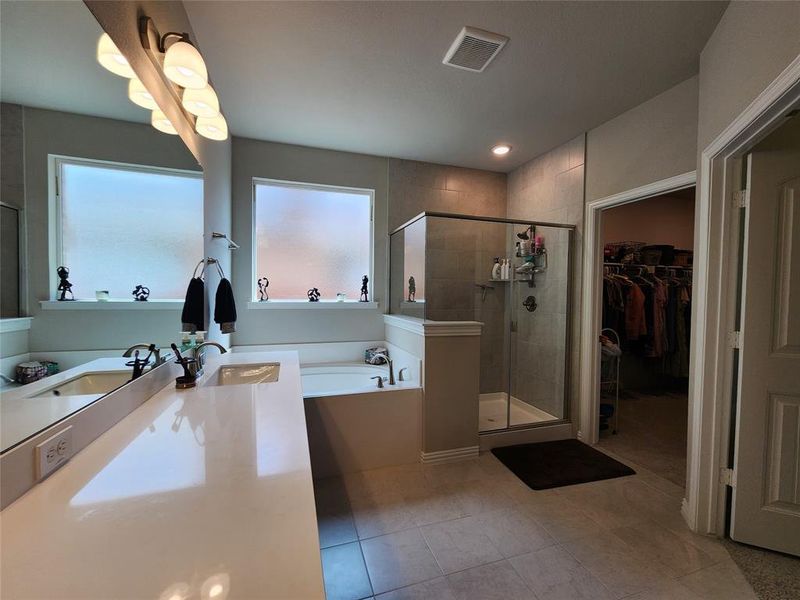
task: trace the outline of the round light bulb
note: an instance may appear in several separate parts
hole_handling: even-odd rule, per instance
[[[202,57],[197,49],[191,44],[184,41],[179,41],[174,43],[166,50],[163,68],[165,74],[171,81],[180,86],[189,89],[204,89],[208,82],[207,68]]]
[[[203,89],[185,89],[182,99],[183,107],[189,112],[199,117],[213,117],[219,114],[219,101],[215,92],[210,85],[206,85]]]
[[[491,149],[493,153],[498,156],[502,156],[508,154],[512,149],[510,145],[506,144],[498,144]]]
[[[146,109],[153,110],[159,109],[153,97],[141,81],[137,78],[133,78],[129,81],[128,90],[128,97],[133,103]]]
[[[137,77],[125,58],[107,33],[103,33],[98,40],[97,49],[97,60],[104,68],[117,75],[127,78],[132,78]]]
[[[228,138],[228,127],[225,119],[220,113],[216,116],[212,117],[198,117],[195,126],[197,133],[209,139],[220,141]]]
[[[177,135],[178,132],[163,111],[157,109],[152,111],[151,119],[151,123],[153,127],[162,132],[172,135]]]

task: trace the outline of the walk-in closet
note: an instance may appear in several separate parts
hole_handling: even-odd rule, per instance
[[[689,348],[691,316],[695,188],[691,187],[663,195],[644,199],[604,210],[601,221],[603,245],[602,330],[600,334],[600,445],[680,485],[685,486],[688,403]]]

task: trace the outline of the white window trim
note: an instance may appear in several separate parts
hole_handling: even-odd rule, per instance
[[[148,173],[168,174],[203,179],[204,174],[200,171],[119,162],[107,160],[73,157],[65,155],[48,154],[48,248],[50,301],[39,301],[43,309],[52,309],[51,302],[61,305],[74,303],[57,302],[57,269],[63,262],[61,187],[63,180],[63,165],[93,166]],[[89,299],[74,301],[75,309],[94,309],[102,308],[98,305],[124,305],[131,304],[140,309],[144,303],[125,299],[113,299],[107,302],[99,302]],[[183,301],[176,299],[154,299],[147,302],[159,302],[165,306],[169,303],[174,304]]]
[[[374,295],[375,214],[375,189],[292,181],[267,178],[253,177],[251,187],[251,262],[250,293],[248,308],[304,308],[331,309],[335,304],[337,309],[348,308],[378,308],[378,303],[374,302],[362,303],[352,300],[337,302],[333,300],[316,302],[312,303],[301,299],[277,299],[259,303],[257,296],[256,279],[261,276],[256,272],[257,266],[256,207],[256,185],[266,185],[296,189],[337,191],[335,192],[364,194],[369,195],[370,207],[370,222],[368,275],[371,286],[371,294]]]

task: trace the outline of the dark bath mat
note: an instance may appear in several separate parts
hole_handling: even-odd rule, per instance
[[[521,480],[534,490],[541,490],[626,476],[635,474],[634,470],[601,452],[575,439],[563,440],[493,448],[492,453]]]

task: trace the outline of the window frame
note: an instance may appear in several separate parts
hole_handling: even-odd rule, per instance
[[[153,173],[187,177],[204,180],[204,172],[185,169],[129,163],[101,159],[85,158],[54,154],[48,154],[48,193],[49,197],[48,226],[49,281],[48,286],[51,301],[56,301],[58,296],[57,283],[58,278],[57,273],[58,266],[63,264],[63,235],[62,184],[64,180],[63,169],[65,165],[72,165],[102,168],[108,168],[152,174]],[[183,299],[152,299],[155,303],[183,302]],[[113,299],[109,302],[133,302],[133,300]],[[84,302],[94,302],[92,299]]]
[[[316,303],[312,303],[302,299],[286,299],[278,298],[264,302],[259,302],[256,281],[258,277],[257,270],[257,258],[256,193],[258,185],[266,185],[283,188],[361,194],[369,196],[369,258],[368,273],[371,297],[374,290],[375,218],[375,189],[285,180],[262,177],[253,177],[251,184],[251,257],[250,295],[249,302],[252,305],[300,305],[317,308],[329,308],[333,305],[348,305],[358,303],[359,299],[348,299],[343,302],[339,302],[335,300],[322,300]],[[370,306],[375,301],[370,300]]]

